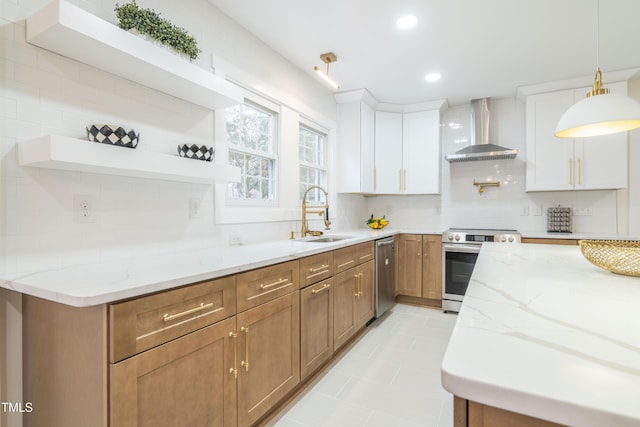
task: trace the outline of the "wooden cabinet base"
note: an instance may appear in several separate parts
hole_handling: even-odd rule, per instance
[[[470,401],[454,396],[454,427],[553,427],[562,427],[562,425],[521,414],[478,403],[473,401]]]
[[[432,299],[428,298],[416,297],[401,295],[396,295],[396,302],[399,303],[412,305],[421,306],[432,308],[442,308],[442,299]]]
[[[23,300],[23,373],[24,401],[33,403],[33,412],[24,414],[23,419],[24,426],[107,426],[108,419],[107,348],[107,311],[105,306],[97,306],[82,308],[73,307],[38,298],[24,295]]]

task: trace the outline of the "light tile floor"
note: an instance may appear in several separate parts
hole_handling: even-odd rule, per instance
[[[451,427],[453,423],[453,396],[441,387],[440,367],[451,332],[457,318],[455,314],[445,314],[439,310],[413,306],[396,304],[389,312],[369,326],[365,334],[293,402],[267,425],[273,427],[365,426],[370,427]]]

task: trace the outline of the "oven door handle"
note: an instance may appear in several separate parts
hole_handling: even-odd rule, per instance
[[[481,245],[476,245],[456,244],[443,244],[443,252],[470,253],[479,253],[481,249]]]

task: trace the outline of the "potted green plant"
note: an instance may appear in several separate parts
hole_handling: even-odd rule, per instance
[[[115,10],[119,23],[119,27],[127,31],[134,29],[140,33],[148,36],[164,45],[169,46],[179,53],[187,56],[192,60],[197,59],[201,51],[198,47],[195,38],[184,29],[175,25],[169,21],[161,17],[160,14],[149,8],[139,8],[135,0],[122,5],[116,4]]]

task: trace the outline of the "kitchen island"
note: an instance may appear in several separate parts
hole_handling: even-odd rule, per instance
[[[640,424],[640,333],[637,326],[640,321],[640,278],[617,275],[601,269],[589,263],[575,246],[539,245],[528,244],[506,245],[489,243],[484,245],[477,262],[442,364],[443,387],[455,395],[456,425],[492,425],[490,419],[498,413],[496,420],[515,419],[516,425],[554,425],[547,422],[576,426],[636,426]]]

